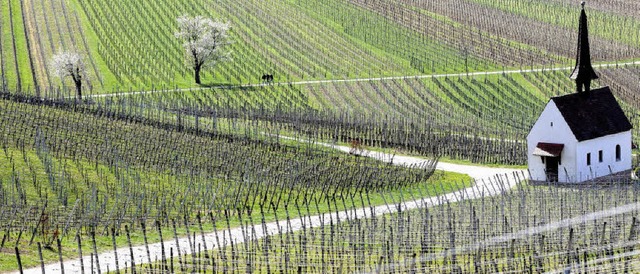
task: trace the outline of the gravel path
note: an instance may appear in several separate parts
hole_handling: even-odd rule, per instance
[[[394,205],[384,205],[375,207],[350,210],[282,221],[255,225],[255,234],[258,239],[268,235],[273,235],[281,232],[293,232],[306,228],[320,227],[327,224],[350,220],[356,218],[367,218],[404,210],[434,206],[447,202],[455,202],[464,199],[472,199],[484,196],[497,195],[513,187],[524,174],[523,170],[474,166],[445,163],[438,163],[437,169],[447,171],[467,174],[476,180],[476,184],[471,187],[437,197],[428,198],[406,202]],[[136,265],[140,265],[154,261],[163,257],[162,251],[164,245],[165,257],[169,256],[169,249],[173,249],[175,255],[179,249],[182,255],[195,253],[188,247],[201,245],[216,249],[216,233],[209,233],[195,238],[195,243],[190,244],[189,238],[169,239],[161,243],[149,244],[149,250],[152,258],[147,257],[146,249],[144,245],[132,247],[133,257],[128,247],[117,249],[117,255],[112,251],[106,251],[98,255],[98,260],[101,272],[114,271],[116,267],[116,260],[120,268],[131,265],[132,257]],[[388,162],[398,165],[409,165],[418,164],[426,160],[420,158],[408,156],[394,156],[389,154],[378,152],[363,151],[362,155]],[[228,243],[232,241],[236,244],[244,242],[243,229],[241,227],[217,231],[221,243]],[[81,273],[80,259],[64,261],[64,272],[69,273]],[[45,273],[62,273],[60,263],[45,264]],[[91,256],[83,257],[85,273],[92,273],[90,267]],[[349,153],[349,147],[320,143],[319,144],[337,149]],[[38,267],[24,270],[24,273],[42,273],[42,269]],[[515,176],[520,173],[520,177]]]
[[[480,183],[484,180],[491,178],[497,175],[511,174],[515,172],[523,172],[526,170],[507,168],[497,168],[481,166],[456,164],[451,163],[439,162],[436,169],[446,171],[460,173],[468,175]],[[359,155],[376,159],[381,161],[398,165],[407,166],[416,165],[426,161],[426,159],[411,156],[393,155],[388,153],[378,152],[366,150],[362,150]],[[319,142],[313,142],[314,144],[332,148],[347,153],[349,153],[352,149],[351,147]],[[301,139],[292,137],[278,136],[280,138],[290,140],[301,141]],[[304,142],[308,142],[310,141],[302,140]]]

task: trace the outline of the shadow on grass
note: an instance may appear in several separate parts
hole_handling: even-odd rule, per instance
[[[267,84],[261,85],[263,84],[253,84],[250,86],[244,86],[236,84],[224,83],[217,83],[213,82],[215,83],[210,83],[202,84],[199,86],[200,88],[221,89],[235,90],[246,91],[255,91],[269,87],[271,86]]]
[[[223,82],[208,82],[210,83],[205,83],[198,85],[198,87],[205,88],[234,88],[240,86],[236,84],[227,83]]]

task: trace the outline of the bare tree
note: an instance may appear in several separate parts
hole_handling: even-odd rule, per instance
[[[230,44],[228,35],[227,33],[230,27],[229,23],[224,23],[200,16],[192,17],[186,16],[182,16],[177,19],[178,23],[178,32],[174,35],[178,38],[183,40],[186,53],[187,62],[191,65],[194,70],[196,83],[201,85],[200,72],[205,67],[213,67],[220,62],[225,61],[229,59],[229,52],[225,51],[225,46]]]
[[[76,89],[77,100],[82,100],[82,77],[85,73],[85,65],[82,57],[79,53],[71,52],[61,52],[54,55],[52,58],[50,65],[53,72],[64,80],[64,78],[70,76],[74,82]]]

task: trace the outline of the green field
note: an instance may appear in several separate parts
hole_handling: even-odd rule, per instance
[[[568,77],[575,63],[579,5],[564,0],[454,0],[432,1],[394,0],[196,0],[7,0],[0,3],[0,272],[19,269],[14,247],[20,249],[24,269],[39,266],[38,243],[44,246],[43,262],[55,263],[61,253],[64,260],[132,245],[146,245],[175,238],[242,229],[244,243],[222,243],[216,250],[204,251],[191,246],[193,256],[179,255],[171,271],[216,272],[355,272],[543,272],[568,268],[591,270],[636,271],[640,268],[627,259],[637,259],[635,210],[575,225],[576,238],[564,227],[492,245],[481,245],[487,241],[533,228],[634,203],[637,180],[626,187],[610,188],[598,185],[589,190],[526,186],[524,173],[474,182],[465,172],[474,168],[526,168],[526,136],[550,97],[574,93],[575,83]],[[592,58],[599,77],[593,86],[610,86],[633,126],[633,143],[640,144],[640,27],[639,4],[631,1],[594,1],[588,4]],[[203,71],[203,85],[196,85],[181,42],[175,36],[179,15],[202,16],[230,23],[230,60]],[[255,225],[386,205],[393,214],[343,220],[261,237],[248,236]],[[52,55],[66,50],[81,53],[87,70],[82,71],[84,100],[75,100],[73,80],[52,74]],[[438,201],[430,207],[402,211],[397,203],[432,197]],[[155,258],[155,263],[140,265],[138,271],[168,271],[168,261]],[[425,162],[415,166],[399,165],[394,159],[408,154]],[[491,196],[467,197],[470,187],[484,186]],[[460,164],[456,172],[441,172],[434,167],[445,162]],[[367,152],[388,152],[387,158],[363,157]],[[273,74],[274,82],[262,83],[263,74]],[[345,146],[349,153],[330,148],[331,143]],[[562,250],[570,237],[575,250]],[[640,151],[634,150],[634,165],[637,169]],[[472,247],[456,254],[457,247]]]
[[[446,5],[418,4],[408,1],[382,1],[378,2],[329,0],[323,1],[279,1],[267,3],[260,1],[115,1],[76,1],[13,0],[2,4],[2,47],[3,73],[8,89],[32,93],[36,85],[51,96],[65,84],[48,72],[49,57],[62,50],[76,50],[86,56],[90,83],[86,88],[94,94],[121,90],[184,87],[193,87],[192,73],[185,64],[180,42],[173,35],[176,30],[176,18],[181,14],[202,15],[230,22],[232,26],[232,60],[206,73],[205,80],[210,85],[256,83],[263,73],[274,73],[276,81],[284,82],[314,79],[336,79],[482,71],[545,65],[570,65],[573,57],[576,23],[575,8],[565,3],[514,4],[509,1],[452,1]],[[599,9],[592,12],[592,31],[595,61],[609,61],[637,59],[640,45],[638,33],[634,31],[640,23],[636,17],[618,14],[615,9],[610,11]],[[526,24],[534,24],[542,30],[556,28],[558,33],[530,33],[527,38],[520,35],[528,29]],[[507,16],[511,25],[481,18],[489,15]],[[566,42],[551,48],[548,41],[559,40]],[[474,9],[486,12],[483,16],[473,16]],[[454,11],[448,8],[456,2],[462,7]]]

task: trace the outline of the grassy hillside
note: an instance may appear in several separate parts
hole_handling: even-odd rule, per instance
[[[550,70],[534,72],[467,76],[405,77],[391,79],[287,85],[274,85],[255,87],[173,91],[167,90],[144,94],[93,99],[98,103],[127,104],[143,109],[163,109],[173,111],[183,110],[185,115],[198,116],[225,116],[227,112],[234,112],[233,116],[264,115],[267,121],[270,113],[276,116],[299,117],[310,115],[329,124],[353,119],[353,123],[371,123],[373,127],[384,127],[384,123],[414,124],[416,129],[428,132],[454,131],[459,134],[476,135],[492,138],[505,138],[511,140],[523,140],[550,97],[573,93],[576,85],[568,78],[569,70]],[[601,77],[594,86],[612,86],[633,125],[640,125],[638,99],[636,85],[639,72],[636,66],[599,69]],[[354,133],[354,138],[360,134]]]
[[[573,85],[567,76],[568,70],[501,74],[493,73],[511,69],[517,70],[539,66],[550,69],[571,64],[575,49],[577,6],[572,16],[569,6],[552,1],[510,7],[507,1],[494,2],[450,0],[439,3],[406,1],[345,1],[335,0],[313,1],[186,1],[152,2],[145,0],[107,2],[100,0],[82,1],[62,0],[53,2],[35,1],[10,1],[12,9],[3,8],[2,13],[12,12],[14,32],[28,35],[15,35],[3,24],[4,39],[15,38],[18,55],[13,54],[13,43],[3,43],[3,67],[9,88],[18,84],[28,87],[37,83],[55,88],[48,91],[50,96],[71,95],[69,91],[54,89],[62,82],[46,70],[47,56],[61,48],[75,48],[88,54],[90,94],[133,91],[162,90],[158,94],[110,99],[94,99],[98,104],[110,102],[107,109],[121,103],[134,108],[143,117],[148,113],[197,127],[197,123],[210,123],[220,116],[242,117],[250,110],[253,119],[271,119],[274,115],[288,121],[304,117],[310,126],[315,118],[327,126],[337,120],[350,130],[330,135],[330,125],[320,131],[346,142],[351,138],[370,139],[371,143],[396,143],[392,140],[383,141],[355,125],[362,123],[384,128],[384,123],[389,122],[442,136],[435,138],[440,142],[447,131],[463,136],[522,141],[549,97],[573,92]],[[191,71],[184,63],[180,42],[173,36],[176,26],[175,18],[182,14],[200,14],[229,21],[232,25],[232,60],[205,74],[205,86],[215,86],[210,90],[176,90],[178,94],[171,94],[172,89],[193,87]],[[633,27],[637,18],[600,7],[593,11],[592,35],[594,60],[601,61],[635,58],[638,54]],[[636,68],[632,67],[597,69],[602,75],[600,85],[612,85],[633,123],[638,124]],[[330,79],[315,83],[278,84],[266,87],[237,85],[257,82],[263,73],[274,73],[276,82]],[[420,146],[426,151],[449,156],[461,153]],[[630,34],[628,39],[605,35],[609,29]],[[403,76],[460,73],[456,75],[415,78]],[[532,6],[546,11],[523,16]],[[367,79],[381,76],[402,76],[394,79]],[[523,149],[521,144],[498,153]],[[453,158],[478,158],[464,153]],[[293,132],[301,130],[296,125],[286,130]],[[492,73],[467,76],[475,71]],[[363,78],[352,82],[330,81]],[[25,49],[27,40],[31,41],[30,51]],[[498,162],[509,159],[500,155]],[[305,128],[306,133],[317,130]],[[215,123],[219,131],[222,123]],[[523,158],[513,162],[522,164]]]
[[[212,217],[231,220],[241,215],[257,219],[282,217],[288,207],[316,205],[316,212],[326,212],[332,209],[317,204],[327,204],[339,197],[359,200],[366,196],[369,203],[380,204],[393,199],[394,193],[438,193],[447,192],[469,185],[469,177],[450,173],[435,172],[434,160],[415,168],[394,166],[365,157],[356,157],[317,146],[264,138],[260,140],[213,132],[202,119],[200,132],[183,129],[174,121],[142,120],[107,111],[78,110],[61,104],[56,107],[0,100],[0,126],[0,220],[4,239],[0,248],[0,270],[15,269],[17,265],[11,253],[6,253],[4,247],[19,246],[23,251],[27,265],[36,266],[36,242],[55,245],[56,237],[62,238],[66,256],[74,256],[75,234],[84,237],[89,249],[89,231],[97,232],[102,250],[109,247],[109,229],[117,227],[119,235],[126,226],[139,229],[142,224],[152,225],[157,221],[168,229],[173,221],[193,222],[205,212]],[[56,258],[56,248],[46,250],[48,260]]]
[[[208,78],[211,83],[237,83],[256,82],[263,73],[273,73],[278,81],[364,77],[369,76],[415,74],[421,71],[460,71],[460,60],[456,57],[457,51],[402,27],[375,14],[337,2],[327,4],[324,8],[343,9],[346,16],[325,18],[326,9],[317,11],[318,6],[298,5],[286,2],[242,1],[190,2],[192,1],[150,3],[146,1],[109,2],[103,1],[82,1],[78,3],[87,15],[87,21],[101,39],[98,43],[101,55],[105,56],[110,69],[124,81],[139,87],[166,85],[191,86],[191,73],[184,64],[180,43],[173,36],[176,24],[175,18],[182,14],[201,14],[231,22],[233,39],[232,52],[233,61],[222,65]],[[132,18],[125,23],[121,21],[111,22],[109,18]]]
[[[15,0],[2,2],[2,23],[0,27],[2,34],[2,68],[6,89],[13,91],[22,90],[34,93],[36,82],[42,95],[53,96],[62,85],[70,85],[69,81],[61,82],[59,78],[50,72],[49,64],[52,54],[63,51],[78,51],[86,58],[87,70],[85,77],[88,81],[86,88],[90,90],[103,90],[116,87],[121,84],[115,80],[112,74],[97,51],[96,36],[90,27],[84,24],[82,19],[83,13],[67,1]],[[15,42],[15,52],[13,47]]]
[[[175,1],[33,0],[11,0],[2,3],[2,69],[5,86],[9,89],[35,93],[36,83],[43,95],[70,94],[59,87],[72,85],[49,73],[48,64],[52,55],[61,50],[81,51],[87,60],[88,93],[104,93],[118,90],[187,87],[193,87],[192,72],[185,64],[180,42],[173,35],[176,30],[176,18],[181,15],[202,15],[230,22],[232,26],[232,61],[205,73],[206,85],[256,83],[261,75],[269,73],[282,82],[313,79],[336,79],[496,70],[505,68],[537,65],[570,64],[575,46],[576,7],[554,2],[511,5],[509,1],[489,2],[485,1],[451,0],[440,3],[404,1],[345,1],[341,0],[301,1]],[[621,13],[617,10],[599,7],[591,13],[595,61],[639,58],[637,27],[639,18]]]
[[[64,258],[77,256],[76,245],[91,253],[127,245],[123,236],[131,228],[133,244],[160,241],[162,228],[176,236],[224,228],[353,208],[368,207],[452,192],[470,185],[469,176],[435,171],[435,165],[440,158],[463,163],[522,166],[526,163],[525,135],[550,97],[574,92],[575,84],[568,78],[576,54],[578,6],[566,1],[468,0],[417,1],[403,0],[5,0],[0,6],[0,271],[17,269],[12,247],[21,248],[25,266],[38,266],[37,243],[46,244],[44,261],[56,261],[55,239],[60,239]],[[315,229],[217,251],[224,272],[228,270],[224,254],[254,254],[268,260],[298,236],[297,262],[315,261],[326,254],[335,257],[334,266],[356,271],[373,271],[375,266],[410,260],[418,255],[476,242],[442,233],[428,240],[423,235],[457,230],[465,235],[482,228],[488,233],[498,231],[494,223],[482,223],[474,208],[509,228],[521,230],[538,225],[535,218],[547,214],[549,222],[613,207],[605,203],[581,205],[590,198],[615,202],[617,193],[631,204],[635,189],[619,193],[596,190],[586,197],[571,191],[539,191],[523,188],[509,196],[500,176],[495,178],[504,197],[459,204],[452,203],[433,208],[444,222],[433,223],[428,211],[404,213],[398,206],[398,214]],[[589,7],[593,61],[611,65],[596,68],[600,77],[593,86],[609,85],[634,125],[634,142],[640,141],[640,64],[617,64],[640,59],[640,19],[635,2],[600,1]],[[187,14],[213,18],[231,23],[231,60],[204,72],[202,86],[195,86],[191,70],[185,63],[181,42],[174,37],[178,16]],[[50,56],[61,51],[78,51],[86,58],[85,101],[74,101],[71,79],[60,79],[49,70]],[[519,269],[503,265],[527,263],[528,244],[511,242],[511,255],[501,248],[460,255],[466,261],[477,260],[474,256],[493,257],[495,272]],[[353,153],[362,147],[392,152],[391,163],[397,153],[420,155],[427,161],[416,167],[397,166]],[[523,222],[504,207],[531,208],[532,198],[550,204]],[[340,256],[365,250],[353,237],[373,237],[370,255],[358,253],[359,267],[348,266],[354,259]],[[457,261],[446,253],[428,263],[427,267],[449,266]],[[557,255],[566,233],[562,232],[544,248]],[[349,155],[314,143],[348,144],[353,149]],[[306,259],[307,243],[332,249],[311,251],[311,260]],[[567,216],[550,213],[553,204],[568,209]],[[275,83],[259,84],[262,74],[274,74]],[[547,266],[560,267],[565,258],[553,257]],[[288,269],[288,255],[276,254],[284,260],[277,268]],[[596,234],[596,223],[583,231]],[[344,239],[326,241],[325,235]],[[583,257],[603,256],[600,251]],[[305,241],[306,233],[317,235]],[[253,253],[247,247],[265,251]]]

